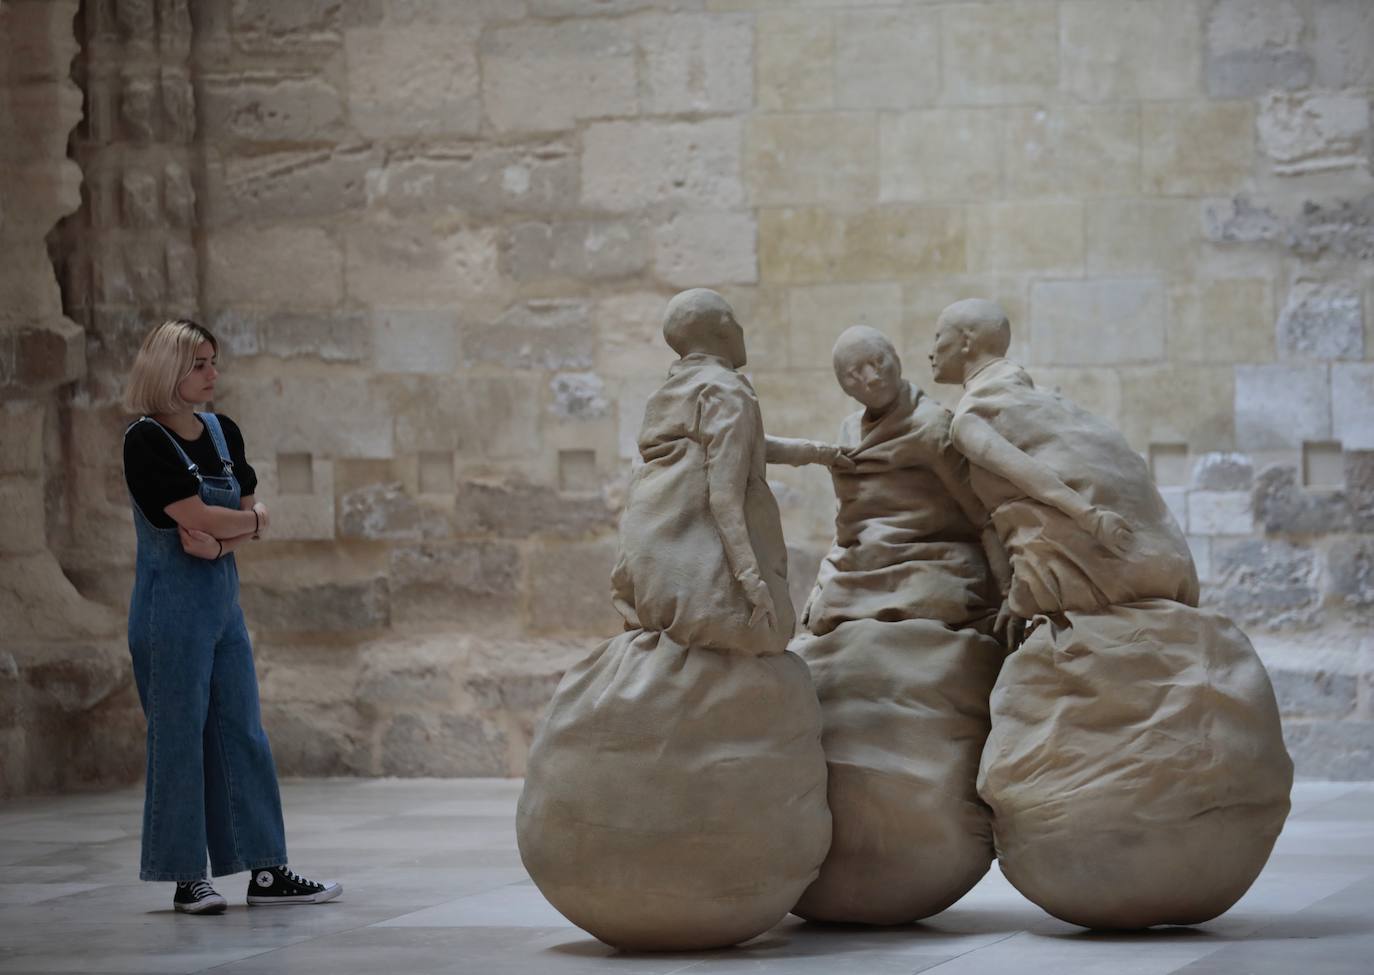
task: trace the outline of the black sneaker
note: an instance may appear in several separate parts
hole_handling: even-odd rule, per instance
[[[225,898],[215,891],[208,881],[202,879],[186,882],[176,882],[173,903],[174,911],[191,914],[219,914],[224,912],[227,906]]]
[[[342,887],[338,882],[329,881],[322,883],[303,878],[283,865],[255,870],[249,882],[247,894],[247,904],[256,906],[274,905],[316,904],[332,900],[342,894]]]

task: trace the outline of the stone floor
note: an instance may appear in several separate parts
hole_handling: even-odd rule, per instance
[[[169,973],[395,973],[572,973],[663,975],[670,973],[971,973],[1158,975],[1179,971],[1194,975],[1350,975],[1374,973],[1374,784],[1300,782],[1295,791],[1294,812],[1268,867],[1249,894],[1223,918],[1193,929],[1169,929],[1135,935],[1095,935],[1055,921],[1021,898],[994,870],[967,898],[929,923],[893,930],[827,928],[790,920],[738,950],[686,955],[621,955],[564,922],[526,878],[515,849],[512,815],[520,783],[506,780],[338,780],[289,782],[284,787],[293,864],[305,872],[342,879],[347,892],[333,905],[251,910],[242,905],[246,874],[219,882],[232,907],[223,917],[191,918],[170,911],[170,885],[137,883],[139,791],[10,802],[0,807],[0,972]]]

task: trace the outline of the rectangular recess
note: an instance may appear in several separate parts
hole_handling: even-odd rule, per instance
[[[600,489],[600,478],[597,471],[595,451],[588,449],[571,449],[558,451],[558,465],[559,487],[562,492],[593,492]]]
[[[1345,477],[1342,444],[1338,441],[1304,441],[1302,449],[1303,485],[1310,488],[1333,489],[1343,487]]]
[[[446,494],[453,493],[455,488],[454,455],[453,451],[422,451],[419,455],[418,486],[421,494]]]
[[[300,494],[309,495],[314,493],[312,457],[310,453],[280,453],[277,457],[278,490],[283,494]]]
[[[1187,444],[1169,443],[1150,443],[1149,448],[1149,465],[1156,484],[1160,486],[1187,486],[1189,482],[1189,453]]]

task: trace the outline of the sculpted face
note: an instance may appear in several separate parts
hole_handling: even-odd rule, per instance
[[[936,382],[944,384],[959,384],[963,382],[964,374],[964,366],[970,353],[970,345],[966,331],[956,322],[942,316],[938,323],[930,360],[933,376]]]
[[[880,332],[864,326],[856,326],[842,334],[834,349],[833,360],[836,377],[845,393],[871,410],[879,411],[891,405],[900,392],[902,380],[901,361],[892,345]]]
[[[741,368],[747,364],[747,354],[742,326],[738,323],[732,310],[722,322],[722,336],[725,348],[725,358],[737,369]]]

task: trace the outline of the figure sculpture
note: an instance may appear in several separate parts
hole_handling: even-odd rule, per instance
[[[979,770],[978,791],[992,809],[1002,873],[1031,900],[1062,920],[1093,928],[1135,929],[1161,924],[1195,924],[1224,912],[1245,892],[1263,867],[1288,811],[1292,772],[1269,679],[1248,640],[1228,619],[1197,608],[1198,582],[1191,555],[1143,460],[1115,429],[1060,396],[1037,388],[1023,369],[1006,359],[1011,327],[1000,305],[968,299],[943,310],[930,359],[936,380],[965,387],[951,426],[954,444],[970,461],[970,484],[990,514],[1012,564],[1007,606],[1027,625],[1025,639],[1004,665],[991,698],[992,727]]]
[[[990,816],[975,792],[975,777],[989,726],[987,701],[1003,659],[1003,646],[991,635],[1000,600],[999,588],[983,545],[987,514],[968,484],[967,466],[950,441],[950,413],[902,377],[900,357],[885,335],[858,325],[842,334],[833,353],[835,374],[843,390],[864,407],[844,421],[838,441],[855,466],[832,472],[838,503],[834,543],[822,566],[802,619],[806,631],[791,646],[811,667],[821,704],[833,833],[830,854],[793,912],[809,919],[880,924],[908,923],[941,911],[963,896],[986,872],[993,858]],[[1003,566],[1000,544],[988,530],[992,564]]]
[[[831,839],[819,710],[807,666],[786,648],[795,620],[786,585],[786,553],[777,506],[764,478],[767,456],[796,463],[837,459],[838,450],[804,441],[765,441],[757,396],[739,369],[747,362],[742,329],[722,296],[698,288],[675,296],[665,312],[664,336],[678,356],[661,388],[649,399],[638,442],[643,464],[635,473],[620,525],[620,555],[612,577],[614,602],[627,628],[565,674],[534,741],[517,816],[519,848],[528,873],[552,904],[574,923],[611,945],[636,950],[684,950],[729,946],[761,933],[783,917],[815,876]]]

